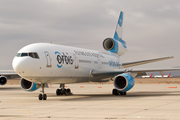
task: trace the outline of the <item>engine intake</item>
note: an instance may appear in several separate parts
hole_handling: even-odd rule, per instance
[[[103,46],[105,50],[110,51],[115,47],[115,43],[113,39],[111,38],[106,38],[103,43]]]
[[[20,85],[21,83],[21,88],[27,91],[33,91],[37,90],[40,86],[39,84],[31,82],[23,78],[21,78]]]
[[[7,78],[4,76],[0,76],[0,85],[5,85],[7,82]]]
[[[117,76],[116,75],[114,83],[114,87],[120,91],[125,92],[129,90],[133,87],[135,82],[133,77],[131,75],[127,74],[121,74]]]

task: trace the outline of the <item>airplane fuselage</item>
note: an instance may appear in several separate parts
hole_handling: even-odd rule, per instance
[[[89,82],[89,81],[96,82],[105,81],[109,80],[109,78],[103,79],[103,77],[93,77],[91,74],[91,70],[94,69],[121,69],[122,67],[121,62],[118,55],[117,54],[107,53],[103,53],[98,51],[78,48],[52,44],[44,43],[35,43],[37,44],[32,44],[25,47],[18,51],[18,55],[14,58],[13,63],[13,67],[16,72],[17,73],[22,77],[32,82],[39,83],[55,83],[59,84],[64,83],[68,83]],[[37,53],[38,57],[34,58],[31,55],[31,53]]]

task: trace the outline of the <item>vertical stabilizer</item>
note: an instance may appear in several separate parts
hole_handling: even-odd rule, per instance
[[[123,23],[123,13],[121,10],[119,17],[116,28],[114,35],[114,37],[112,38],[106,38],[103,43],[103,45],[104,49],[110,52],[118,54],[120,56],[126,53],[127,51],[127,49],[126,42],[123,40],[122,39]]]
[[[116,28],[114,36],[114,38],[118,40],[118,39],[122,39],[123,25],[123,14],[124,14],[121,10],[120,14]]]

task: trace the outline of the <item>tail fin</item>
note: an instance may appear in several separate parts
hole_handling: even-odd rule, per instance
[[[114,36],[114,38],[118,40],[118,39],[122,39],[123,23],[123,13],[121,10],[120,14],[116,28]]]
[[[168,76],[169,78],[171,76],[171,72]]]
[[[127,49],[126,42],[123,40],[122,39],[123,25],[123,14],[124,14],[121,10],[120,14],[116,28],[114,36],[114,39],[119,40],[117,41],[121,42],[121,43],[125,49],[126,47]]]
[[[106,38],[103,42],[103,46],[105,50],[110,52],[118,54],[120,56],[126,53],[127,52],[127,48],[126,43],[123,39],[122,41],[122,31],[123,27],[122,29],[123,25],[123,13],[121,10],[120,14],[116,28],[114,36],[114,38]]]
[[[151,78],[153,76],[153,72],[149,77]]]

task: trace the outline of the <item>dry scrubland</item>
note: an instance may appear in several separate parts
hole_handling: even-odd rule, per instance
[[[172,77],[170,78],[135,78],[135,83],[138,84],[169,84],[167,83],[176,84],[180,84],[180,77]],[[19,84],[20,83],[20,79],[10,79],[12,80],[8,80],[7,84],[10,85],[15,84]],[[105,84],[111,84],[114,82],[109,82],[107,83],[102,83]],[[86,83],[89,84],[97,84],[95,83]]]

